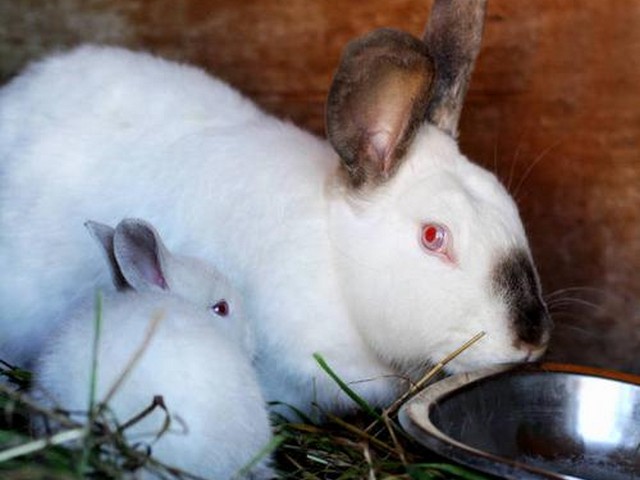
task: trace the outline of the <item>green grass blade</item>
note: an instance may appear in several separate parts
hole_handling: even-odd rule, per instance
[[[28,390],[31,384],[32,377],[31,372],[10,364],[0,358],[0,377],[5,377],[13,385],[17,387],[21,390]]]
[[[92,348],[91,371],[89,401],[89,408],[88,410],[91,416],[93,416],[96,404],[97,376],[97,371],[99,347],[102,325],[103,303],[102,292],[96,292],[95,307],[94,335]]]
[[[103,299],[101,291],[97,291],[95,301],[94,337],[92,347],[90,387],[88,403],[88,428],[90,429],[94,422],[97,413],[96,408],[97,375],[99,348],[102,327],[103,307]],[[78,466],[78,473],[82,476],[89,466],[89,458],[91,453],[92,445],[91,436],[89,435],[85,438],[81,460]]]
[[[351,398],[362,410],[371,416],[379,420],[382,420],[381,415],[365,400],[354,391],[332,370],[320,354],[316,352],[312,355],[316,361],[329,377],[332,378],[345,394]]]
[[[310,417],[300,410],[294,406],[284,402],[274,401],[268,402],[269,407],[282,407],[294,413],[298,417],[299,421],[304,423],[313,424],[318,423],[313,421]],[[281,413],[277,412],[272,412],[272,416],[280,423],[290,423],[289,417]]]
[[[276,435],[243,467],[239,471],[233,478],[235,480],[246,478],[253,468],[257,466],[257,464],[276,450],[285,440],[285,435]]]
[[[43,439],[39,439],[27,442],[0,452],[0,463],[4,462],[17,457],[23,456],[46,449],[53,445],[56,445],[85,437],[87,432],[84,428],[79,428],[77,429],[64,431]]]

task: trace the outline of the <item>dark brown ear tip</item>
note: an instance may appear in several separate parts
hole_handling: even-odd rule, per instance
[[[435,64],[426,45],[420,40],[409,33],[390,28],[379,28],[349,42],[345,48],[328,94],[325,115],[325,130],[331,141],[338,128],[338,122],[333,121],[336,116],[340,115],[349,96],[365,82],[377,65],[395,66],[403,70],[421,70],[425,72],[425,78],[431,81],[435,75]]]
[[[427,117],[430,122],[453,137],[457,137],[458,122],[473,68],[481,46],[487,2],[486,0],[435,0],[423,38],[435,59],[437,70],[437,82],[429,107]]]
[[[346,84],[355,84],[368,73],[365,68],[386,62],[404,69],[424,67],[430,74],[434,67],[434,62],[425,43],[409,33],[390,28],[380,28],[368,33],[349,42],[344,49],[332,84],[329,93],[329,97],[336,96],[341,88]]]
[[[403,31],[391,28],[379,28],[361,36],[348,43],[343,52],[341,63],[342,63],[364,51],[370,51],[373,49],[379,49],[377,56],[393,54],[396,57],[411,51],[416,52],[425,57],[430,58],[429,52],[426,45],[423,41],[408,33]]]

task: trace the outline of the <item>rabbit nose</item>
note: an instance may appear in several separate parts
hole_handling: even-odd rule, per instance
[[[547,347],[547,343],[545,343],[540,346],[536,347],[529,346],[525,347],[526,356],[524,358],[524,362],[533,362],[539,359],[546,351]]]
[[[538,348],[547,344],[549,340],[550,333],[552,326],[552,321],[545,304],[541,300],[533,304],[527,305],[519,305],[513,321],[517,338],[519,342]]]

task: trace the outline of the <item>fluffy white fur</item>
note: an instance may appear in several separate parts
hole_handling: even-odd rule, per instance
[[[513,247],[529,250],[514,201],[492,175],[467,161],[451,138],[429,124],[422,127],[395,177],[381,187],[355,192],[340,181],[337,156],[326,142],[265,114],[231,88],[197,69],[116,48],[85,47],[36,63],[0,92],[0,306],[0,354],[18,362],[30,358],[58,324],[56,317],[76,297],[106,282],[81,223],[89,217],[109,224],[126,215],[148,218],[164,233],[168,246],[214,262],[241,289],[257,342],[257,367],[266,399],[282,401],[309,412],[314,400],[321,408],[340,413],[353,405],[316,364],[311,355],[319,351],[338,374],[372,404],[384,404],[396,395],[400,377],[449,353],[481,330],[488,335],[449,367],[453,371],[526,358],[530,351],[518,347],[504,300],[491,294],[490,271],[495,259]],[[458,264],[450,265],[423,250],[419,240],[423,222],[441,221],[451,229]]]
[[[172,417],[171,429],[154,442],[155,437],[162,429],[166,414],[159,409],[124,432],[132,442],[146,442],[151,445],[153,456],[164,463],[205,478],[230,479],[251,461],[271,440],[271,431],[266,408],[250,359],[252,348],[247,326],[237,295],[217,271],[193,259],[167,255],[163,273],[169,289],[150,288],[105,293],[97,369],[97,400],[102,401],[143,345],[154,317],[160,319],[140,360],[109,402],[109,407],[121,424],[131,419],[151,403],[154,396],[161,395]],[[93,302],[87,301],[64,320],[45,346],[44,353],[36,360],[34,394],[43,401],[74,412],[87,411],[90,387],[95,309]],[[250,478],[274,478],[265,458],[250,474]],[[223,317],[216,315],[210,308],[223,298],[229,304],[229,314]],[[152,473],[146,473],[143,478],[156,478]]]

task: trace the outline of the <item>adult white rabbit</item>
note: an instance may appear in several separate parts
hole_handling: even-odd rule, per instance
[[[334,79],[326,106],[329,143],[265,114],[231,88],[197,69],[117,48],[85,47],[35,63],[0,92],[0,305],[2,310],[0,355],[17,362],[28,358],[56,325],[55,316],[79,293],[102,282],[78,223],[84,217],[111,223],[124,216],[146,217],[165,232],[167,244],[216,264],[242,292],[257,341],[257,368],[266,399],[283,401],[309,412],[314,401],[320,408],[342,413],[354,405],[318,367],[311,354],[318,351],[343,379],[372,404],[383,405],[396,395],[404,377],[443,357],[481,330],[487,336],[449,365],[451,371],[536,359],[545,349],[551,325],[516,204],[496,178],[460,154],[455,139],[462,102],[480,43],[485,7],[485,0],[436,0],[423,41],[397,30],[381,29],[348,44]]]
[[[205,478],[230,479],[254,459],[272,438],[266,407],[251,364],[251,338],[236,293],[216,270],[194,259],[173,255],[166,249],[154,228],[144,221],[130,219],[121,221],[114,231],[107,226],[91,222],[86,224],[102,246],[111,266],[114,282],[120,291],[105,292],[96,371],[96,398],[103,401],[126,369],[131,369],[107,404],[121,424],[145,410],[155,396],[161,396],[173,420],[170,429],[154,442],[155,435],[162,431],[165,415],[160,409],[124,431],[132,442],[149,442],[154,457],[162,462]],[[44,347],[44,353],[36,360],[34,395],[46,402],[74,412],[87,411],[91,379],[95,308],[90,301],[70,315]],[[273,478],[273,473],[266,458],[248,475],[252,478]],[[132,361],[138,350],[142,352],[138,362]],[[158,323],[149,334],[154,317]],[[156,478],[149,470],[144,478]]]

